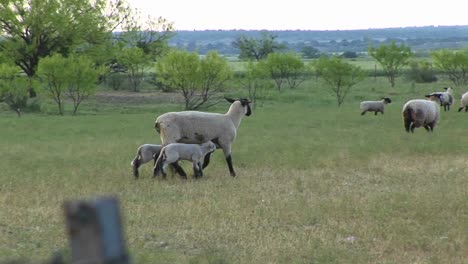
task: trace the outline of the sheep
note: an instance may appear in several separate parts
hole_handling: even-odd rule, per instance
[[[440,108],[437,101],[440,101],[441,93],[433,93],[425,96],[430,100],[424,99],[417,99],[408,101],[403,107],[402,113],[404,122],[405,131],[414,133],[414,128],[422,126],[429,132],[433,131],[435,126],[438,121],[440,113]]]
[[[201,144],[195,144],[173,143],[167,145],[163,147],[156,162],[154,166],[154,177],[158,176],[160,170],[162,173],[164,178],[166,178],[166,174],[164,170],[164,164],[173,164],[180,160],[185,160],[192,161],[193,167],[194,177],[198,178],[203,176],[203,170],[201,161],[205,156],[206,154],[211,153],[216,150],[216,146],[212,141],[208,141]],[[186,178],[186,176],[182,178]]]
[[[450,107],[453,103],[453,89],[450,87],[445,87],[444,90],[446,91],[439,93],[441,94],[440,101],[440,106],[443,106],[444,108],[444,112],[450,110]]]
[[[378,112],[381,112],[383,114],[384,114],[384,110],[385,104],[391,103],[391,99],[387,97],[383,97],[382,100],[378,101],[364,101],[360,103],[361,115],[363,115],[367,112],[375,112],[375,114],[376,116]]]
[[[160,115],[155,122],[155,130],[159,133],[163,145],[174,143],[190,143],[192,144],[201,143],[209,140],[215,143],[217,147],[223,150],[225,157],[231,176],[236,176],[232,163],[231,150],[231,146],[236,137],[237,131],[243,117],[251,115],[250,101],[242,98],[237,100],[226,98],[225,99],[232,104],[226,114],[212,113],[193,111],[171,112]],[[209,164],[211,152],[204,157],[203,169]]]
[[[460,100],[460,108],[459,106],[458,112],[461,112],[462,109],[465,108],[465,112],[468,112],[468,92],[467,92],[463,94]]]
[[[155,164],[158,157],[162,148],[162,146],[161,145],[151,144],[144,144],[138,147],[136,155],[134,159],[132,160],[131,165],[133,168],[133,174],[136,180],[139,176],[139,170],[138,170],[140,166],[152,160],[153,160]],[[176,163],[175,162],[172,166],[178,174],[179,173],[183,177],[185,173],[181,167]]]

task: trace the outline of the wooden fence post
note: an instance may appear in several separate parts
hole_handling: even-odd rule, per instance
[[[93,200],[88,200],[68,201],[64,203],[64,211],[66,220],[66,224],[71,250],[72,264],[128,264],[129,260],[123,239],[121,218],[117,199],[110,197],[101,197]]]

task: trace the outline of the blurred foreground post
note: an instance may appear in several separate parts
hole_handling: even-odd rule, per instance
[[[103,197],[87,201],[80,200],[76,201],[68,201],[64,203],[64,210],[67,229],[71,248],[72,260],[72,264],[128,264],[129,262],[123,239],[121,218],[117,199],[110,197]]]

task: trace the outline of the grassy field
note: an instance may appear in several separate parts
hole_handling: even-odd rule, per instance
[[[26,114],[20,118],[10,113],[0,113],[0,260],[25,259],[35,263],[49,258],[56,251],[67,252],[68,244],[61,205],[66,200],[112,194],[119,198],[123,215],[126,243],[134,263],[468,263],[467,231],[468,227],[468,136],[468,114],[453,111],[441,113],[441,120],[433,134],[420,128],[412,135],[404,131],[400,111],[405,101],[412,98],[420,98],[427,92],[440,89],[448,83],[414,85],[401,81],[396,88],[390,88],[386,80],[370,78],[354,88],[343,106],[338,108],[332,95],[324,88],[312,81],[293,91],[286,89],[279,94],[274,90],[264,93],[250,116],[243,118],[233,150],[233,163],[238,175],[234,178],[230,176],[221,152],[216,152],[202,179],[185,181],[171,176],[166,181],[151,178],[151,165],[142,166],[140,180],[133,180],[130,164],[137,147],[144,143],[159,143],[159,137],[153,129],[154,119],[163,112],[180,108],[157,93],[155,99],[144,93],[137,99],[121,93],[108,93],[106,100],[88,102],[78,116],[65,116]],[[359,100],[376,99],[384,95],[390,96],[394,103],[387,105],[385,116],[359,115]],[[209,111],[224,113],[230,104],[224,103]],[[185,170],[190,171],[190,163],[184,163]],[[229,93],[238,96],[241,92],[233,91]]]

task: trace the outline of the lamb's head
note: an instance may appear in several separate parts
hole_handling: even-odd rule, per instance
[[[450,87],[444,87],[445,92],[452,93],[453,91],[454,90]]]
[[[390,98],[386,97],[383,97],[382,100],[383,100],[385,104],[391,103],[392,102]]]
[[[215,151],[216,150],[216,146],[212,141],[208,141],[203,143],[200,145],[208,151],[205,153],[211,153]]]
[[[244,109],[244,113],[246,116],[250,116],[252,112],[251,111],[250,104],[251,102],[247,99],[243,98],[237,99],[237,100],[225,97],[226,100],[232,104],[240,104],[240,106]]]
[[[426,95],[425,96],[425,97],[432,101],[434,101],[440,103],[440,102],[442,95],[443,94],[439,93],[435,92],[437,93],[433,93]]]

